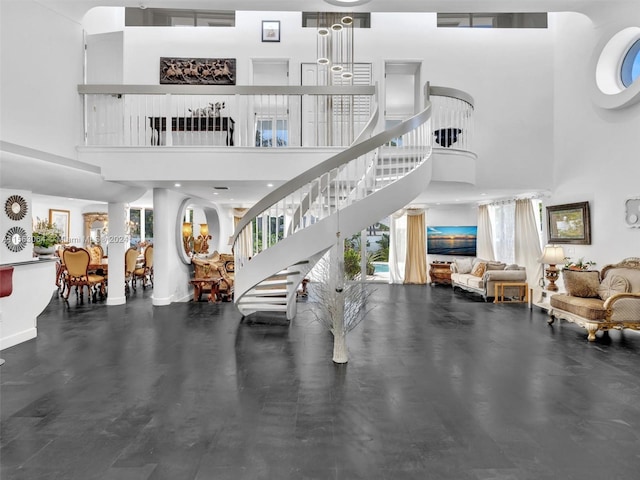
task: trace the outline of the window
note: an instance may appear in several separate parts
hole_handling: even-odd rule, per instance
[[[125,8],[125,26],[142,26],[146,27],[161,26],[168,26],[215,27],[235,27],[235,11],[193,10],[166,9],[156,8],[149,8],[145,9],[135,8]]]
[[[640,38],[633,43],[633,44],[624,57],[621,68],[621,79],[624,86],[627,87],[631,86],[634,81],[640,76]]]
[[[302,27],[316,28],[322,24],[326,17],[332,15],[325,12],[302,12]],[[369,12],[351,12],[347,15],[353,19],[352,28],[371,28],[371,18]]]
[[[437,26],[440,28],[548,28],[548,19],[546,13],[437,13]]]
[[[260,147],[283,147],[288,145],[288,121],[285,119],[274,120],[268,119],[262,119],[256,121],[256,131],[255,146]]]

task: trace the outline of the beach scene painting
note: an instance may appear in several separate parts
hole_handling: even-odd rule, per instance
[[[447,255],[470,256],[476,256],[477,232],[477,226],[427,226],[427,252],[431,255]]]

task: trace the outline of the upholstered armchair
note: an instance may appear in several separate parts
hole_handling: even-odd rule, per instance
[[[88,299],[95,301],[98,291],[103,299],[106,294],[106,276],[95,274],[88,272],[88,268],[91,261],[91,257],[89,251],[83,248],[73,246],[63,250],[63,261],[66,272],[64,279],[66,286],[65,300],[68,299],[72,287],[76,286],[76,298],[83,300],[84,287],[86,286],[88,290]]]

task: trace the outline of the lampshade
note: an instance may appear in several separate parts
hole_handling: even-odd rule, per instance
[[[203,237],[208,235],[209,233],[208,229],[208,225],[205,223],[201,224],[200,225],[200,235],[204,236]]]
[[[563,247],[558,245],[546,245],[542,254],[539,260],[540,263],[552,265],[563,263],[565,258],[565,255]]]
[[[192,236],[193,231],[192,228],[192,224],[187,222],[184,222],[182,227],[182,231],[183,237],[188,237]]]

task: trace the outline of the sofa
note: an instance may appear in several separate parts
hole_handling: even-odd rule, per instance
[[[234,279],[235,270],[234,265],[234,255],[221,253],[215,251],[210,255],[195,255],[192,259],[192,263],[194,267],[194,275],[190,282],[194,287],[194,301],[198,301],[202,293],[214,293],[218,300],[230,301],[233,299]],[[216,279],[215,286],[211,279]]]
[[[566,292],[554,294],[550,298],[549,319],[548,323],[552,324],[556,318],[563,319],[577,324],[586,329],[588,333],[587,341],[596,341],[596,333],[600,330],[606,332],[611,328],[620,329],[626,328],[640,330],[640,258],[631,257],[625,259],[618,263],[606,266],[600,271],[578,271],[562,270],[562,276]]]
[[[457,288],[481,295],[486,302],[489,298],[493,298],[495,294],[495,287],[497,283],[510,282],[514,282],[521,283],[526,282],[526,268],[515,264],[508,265],[502,262],[484,260],[477,258],[469,257],[455,260],[451,263],[451,281],[454,291]],[[516,287],[510,289],[506,286],[505,291],[505,296],[511,294],[515,296],[519,295],[520,289]]]

